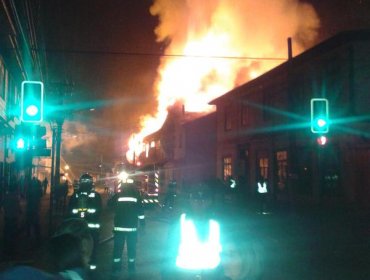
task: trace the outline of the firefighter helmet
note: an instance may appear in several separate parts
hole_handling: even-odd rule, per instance
[[[93,186],[93,178],[90,174],[86,173],[85,173],[80,177],[79,182],[79,190],[83,192],[90,191],[92,191],[91,190]]]

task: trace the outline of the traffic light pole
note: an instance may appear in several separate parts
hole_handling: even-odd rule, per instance
[[[56,140],[55,142],[56,134],[56,126],[51,123],[50,122],[50,126],[52,133],[52,138],[51,157],[51,164],[50,183],[50,192],[49,211],[49,236],[50,234],[51,236],[53,227],[52,224],[53,218],[52,220],[54,209],[54,187],[55,183],[54,183],[55,163],[55,148]]]
[[[60,183],[60,169],[61,153],[62,133],[64,121],[66,116],[66,112],[62,110],[63,111],[54,112],[49,116],[51,121],[50,126],[52,130],[52,149],[51,153],[52,157],[51,180],[50,208],[49,213],[50,213],[49,222],[49,232],[52,233],[53,223],[53,212],[55,211],[54,198],[56,189]],[[55,83],[49,86],[49,92],[54,92],[54,105],[58,106],[62,106],[66,97],[66,93],[71,91],[71,84],[65,84]]]
[[[56,186],[60,184],[60,166],[61,150],[62,132],[63,127],[64,119],[61,119],[57,120],[57,125],[56,144],[56,154],[55,173],[55,184]]]
[[[64,120],[63,118],[56,120],[56,125],[51,123],[52,135],[52,149],[51,154],[52,158],[51,169],[51,186],[50,190],[49,223],[49,233],[51,235],[53,228],[54,202],[55,190],[60,183],[60,164],[61,152],[62,132]]]

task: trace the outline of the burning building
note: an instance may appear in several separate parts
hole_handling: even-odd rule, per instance
[[[170,108],[176,104],[182,103],[187,113],[195,112],[208,113],[215,111],[215,107],[208,103],[212,100],[221,96],[230,90],[258,76],[286,60],[286,38],[291,37],[296,41],[295,52],[299,53],[314,43],[319,25],[319,20],[312,6],[297,0],[271,1],[267,0],[257,1],[250,0],[222,1],[205,0],[201,1],[179,1],[155,0],[149,12],[160,20],[155,30],[158,42],[164,44],[164,53],[161,59],[153,89],[157,104],[157,109],[140,119],[140,131],[131,135],[129,142],[129,149],[126,155],[130,162],[136,161],[147,148],[143,146],[143,139],[157,132],[163,125],[168,117]],[[277,24],[271,25],[271,19]]]
[[[168,184],[171,180],[175,180],[180,188],[185,188],[190,185],[212,178],[216,176],[215,172],[216,152],[215,146],[216,142],[215,134],[216,132],[215,113],[186,113],[181,105],[171,107],[167,118],[161,129],[154,133],[144,138],[142,147],[144,151],[135,159],[135,164],[143,173],[147,175],[147,191],[151,193],[160,192],[165,192]]]

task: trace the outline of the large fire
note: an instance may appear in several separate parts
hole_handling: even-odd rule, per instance
[[[158,42],[170,42],[165,50],[165,54],[161,60],[154,88],[158,106],[154,114],[141,117],[141,131],[132,135],[129,140],[129,150],[126,156],[130,162],[143,151],[143,139],[161,128],[168,114],[167,110],[177,102],[182,102],[186,111],[203,112],[215,110],[208,103],[212,100],[224,94],[235,87],[252,79],[283,62],[287,57],[287,38],[292,37],[294,44],[294,54],[298,54],[313,43],[319,26],[319,20],[313,8],[309,4],[301,3],[297,0],[281,0],[277,1],[263,0],[155,0],[150,9],[151,15],[159,17],[159,24],[155,31]]]

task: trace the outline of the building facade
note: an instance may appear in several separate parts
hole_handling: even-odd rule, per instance
[[[15,126],[20,123],[20,105],[21,83],[25,80],[44,80],[45,69],[44,56],[38,51],[41,40],[38,32],[40,29],[40,9],[38,1],[19,1],[8,0],[0,2],[0,168],[1,188],[3,192],[6,182],[12,174],[16,172],[16,158],[12,144]]]
[[[268,180],[272,200],[278,202],[347,203],[355,203],[366,207],[370,199],[370,121],[370,31],[363,30],[341,33],[295,57],[257,78],[232,90],[211,103],[217,105],[217,176],[225,180],[230,176],[235,177],[247,195],[254,196],[257,186],[257,178],[261,176]],[[330,129],[326,136],[327,143],[318,143],[319,135],[311,132],[310,126],[311,109],[310,104],[311,98],[325,98],[329,101]]]

